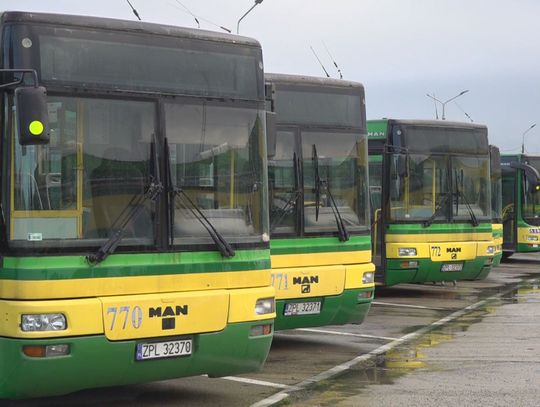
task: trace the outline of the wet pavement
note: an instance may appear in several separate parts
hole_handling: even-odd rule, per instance
[[[195,377],[136,385],[87,390],[64,396],[13,402],[0,401],[0,405],[37,407],[62,405],[71,406],[250,406],[260,407],[274,405],[317,406],[417,406],[421,405],[456,406],[539,405],[540,395],[535,386],[540,380],[540,253],[529,255],[519,255],[492,271],[486,280],[445,284],[403,285],[377,290],[375,300],[366,321],[360,325],[333,326],[279,332],[275,336],[270,354],[262,371],[235,377],[212,379],[205,377]]]
[[[423,335],[416,340],[393,349],[367,363],[353,367],[346,373],[330,381],[322,382],[303,392],[295,395],[288,405],[303,406],[383,406],[387,407],[420,406],[538,406],[540,402],[540,294],[540,279],[532,278],[499,296],[492,296],[477,309]]]

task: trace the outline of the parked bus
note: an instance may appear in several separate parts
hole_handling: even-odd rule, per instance
[[[161,25],[88,17],[34,13],[6,12],[0,15],[2,42],[2,74],[1,217],[0,311],[4,322],[0,325],[0,398],[20,398],[62,394],[85,388],[129,384],[201,374],[220,376],[256,370],[265,362],[272,339],[275,291],[270,283],[270,257],[268,233],[264,77],[260,44],[248,38]]]
[[[269,183],[272,279],[276,292],[276,330],[362,322],[370,307],[374,290],[374,267],[371,261],[367,185],[367,148],[364,89],[361,84],[322,78],[267,73],[267,109],[275,114],[275,130],[267,130],[269,150]]]
[[[509,257],[514,253],[540,252],[540,156],[536,156],[521,154],[501,155],[502,177],[502,203],[503,209],[502,213],[503,227],[503,258]]]
[[[503,233],[502,210],[502,176],[500,152],[498,147],[490,145],[490,162],[491,184],[491,199],[492,221],[492,227],[494,244],[496,248],[494,253],[493,266],[499,266],[502,258]]]
[[[481,279],[486,277],[491,269],[495,249],[492,233],[489,148],[486,127],[480,125],[439,121],[403,120],[384,119],[368,121],[368,130],[370,165],[370,180],[374,261],[376,266],[376,282],[389,286],[401,283],[418,283]]]

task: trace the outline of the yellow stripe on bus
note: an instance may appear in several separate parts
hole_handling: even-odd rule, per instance
[[[385,238],[387,243],[425,243],[440,242],[438,243],[447,242],[467,242],[488,241],[492,240],[492,233],[479,233],[473,232],[471,233],[450,233],[446,234],[442,233],[438,234],[386,234]]]
[[[371,250],[364,250],[362,251],[330,252],[316,253],[291,254],[279,255],[271,255],[271,260],[272,268],[302,267],[317,266],[344,265],[347,264],[363,264],[371,262]]]
[[[176,291],[188,291],[239,288],[261,287],[270,286],[270,269],[259,270],[211,273],[200,273],[142,276],[135,276],[79,279],[59,280],[0,280],[0,297],[25,300],[46,298],[51,299],[91,297],[118,295],[124,295],[171,292]]]

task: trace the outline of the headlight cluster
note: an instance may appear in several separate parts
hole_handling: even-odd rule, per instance
[[[65,330],[67,326],[65,315],[58,313],[52,314],[23,314],[21,318],[21,330],[26,332],[51,331],[58,331]]]
[[[398,255],[401,256],[417,256],[417,252],[416,248],[399,248],[398,251]]]
[[[362,283],[365,284],[373,283],[374,281],[374,272],[364,272],[362,278]]]
[[[255,305],[255,311],[256,315],[261,315],[270,314],[274,312],[275,312],[275,299],[273,298],[261,298],[263,299],[258,299]]]
[[[496,246],[488,246],[487,249],[487,253],[490,254],[494,254],[496,250]]]

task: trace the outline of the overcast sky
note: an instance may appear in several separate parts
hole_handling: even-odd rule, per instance
[[[368,118],[435,118],[435,104],[425,94],[434,94],[440,100],[447,100],[465,90],[470,91],[446,106],[446,117],[450,120],[469,121],[463,110],[476,122],[486,124],[490,133],[490,142],[499,146],[503,152],[516,152],[521,148],[522,133],[534,123],[539,124],[525,136],[526,152],[540,154],[540,0],[264,0],[240,24],[240,34],[258,39],[263,47],[266,71],[323,76],[324,72],[310,50],[312,44],[331,76],[339,76],[324,46],[330,51],[346,79],[361,82],[365,85]],[[238,18],[253,5],[253,0],[130,0],[144,21],[194,27],[198,25],[183,6],[199,17],[202,29],[220,30],[215,24],[235,30]],[[58,1],[30,0],[0,0],[0,10],[27,10],[91,15],[136,20],[126,0]]]

